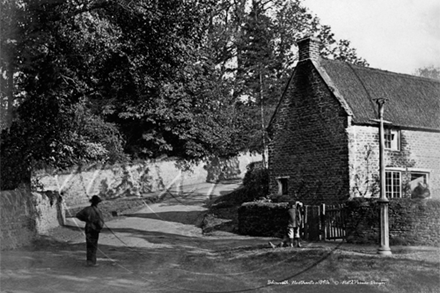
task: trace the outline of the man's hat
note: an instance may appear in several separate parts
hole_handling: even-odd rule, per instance
[[[95,204],[102,202],[102,200],[99,196],[95,195],[90,199],[91,204],[92,203],[97,203]]]

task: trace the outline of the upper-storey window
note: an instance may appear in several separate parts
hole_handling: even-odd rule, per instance
[[[394,150],[400,150],[400,131],[395,129],[386,128],[384,132],[384,135],[385,149]]]

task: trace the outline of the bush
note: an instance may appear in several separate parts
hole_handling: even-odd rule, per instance
[[[438,227],[440,220],[440,201],[433,199],[422,199],[401,198],[397,199],[390,199],[388,208],[389,212],[389,225],[390,245],[438,245],[440,240],[440,233]],[[370,199],[356,198],[346,203],[346,216],[347,242],[352,243],[371,243],[378,244],[380,232],[380,205],[377,198]]]
[[[283,237],[287,226],[289,217],[287,212],[288,208],[288,203],[274,203],[252,202],[242,204],[238,211],[238,230],[241,235],[272,237]]]
[[[260,167],[257,161],[256,163],[252,163],[247,166],[247,171],[245,175],[243,180],[244,192],[246,192],[248,201],[252,201],[259,198],[268,196],[269,190],[269,173],[268,169]]]

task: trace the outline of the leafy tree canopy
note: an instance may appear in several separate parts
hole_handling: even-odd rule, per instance
[[[430,66],[426,67],[418,68],[414,73],[414,75],[430,78],[438,80],[440,80],[440,67]]]
[[[232,93],[236,101],[236,106],[241,114],[241,127],[240,138],[236,140],[238,148],[261,152],[264,148],[265,132],[265,125],[270,118],[298,58],[296,43],[306,36],[314,36],[321,40],[321,55],[327,58],[341,60],[359,65],[368,66],[366,60],[357,56],[356,50],[351,47],[349,40],[337,40],[331,30],[330,26],[322,25],[318,17],[312,15],[300,0],[241,0],[237,1],[223,0],[218,3],[218,9],[211,22],[210,33],[213,40],[212,45],[216,54],[214,59],[225,79],[231,80],[232,87]]]
[[[174,156],[188,160],[198,160],[212,155],[229,156],[243,150],[262,151],[264,144],[264,126],[296,61],[295,42],[306,34],[314,34],[323,41],[322,55],[366,65],[366,61],[358,57],[348,41],[336,41],[328,26],[320,26],[318,18],[312,16],[299,0],[184,0],[136,0],[1,0],[1,89],[2,119],[1,154],[2,167],[1,188],[14,188],[19,182],[28,181],[31,170],[45,163],[60,168],[91,161],[115,161],[133,158],[156,158],[163,155]]]
[[[13,87],[2,90],[2,98],[9,98],[8,91],[12,92],[14,102],[19,104],[16,110],[16,118],[8,130],[2,131],[2,184],[7,181],[5,170],[11,170],[25,160],[22,171],[10,173],[12,178],[29,177],[28,172],[37,164],[46,163],[62,169],[76,163],[100,160],[117,160],[127,155],[144,158],[168,154],[192,159],[202,157],[218,145],[213,137],[209,142],[206,137],[207,132],[222,134],[212,129],[221,128],[213,122],[203,123],[206,113],[215,113],[219,101],[199,99],[207,90],[220,96],[222,89],[218,86],[207,88],[216,81],[211,79],[209,85],[193,78],[206,71],[206,64],[198,65],[197,53],[206,31],[205,22],[213,3],[209,1],[64,1],[30,0],[16,1],[2,0],[2,13],[12,29],[2,36],[2,67],[13,79]]]

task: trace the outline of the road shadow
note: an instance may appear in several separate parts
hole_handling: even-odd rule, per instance
[[[398,292],[437,292],[432,289],[439,285],[438,276],[438,258],[411,259],[411,255],[403,255],[386,257],[353,253],[327,247],[323,248],[313,242],[311,248],[296,249],[292,248],[270,249],[264,245],[265,239],[261,238],[226,239],[186,236],[163,232],[141,230],[129,228],[120,228],[104,231],[121,238],[135,237],[146,240],[138,243],[149,244],[137,246],[99,244],[98,258],[99,268],[84,268],[85,256],[85,243],[71,244],[51,239],[41,240],[40,245],[31,250],[19,250],[2,253],[1,269],[2,275],[2,290],[13,292],[59,292],[60,288],[64,292],[144,292],[145,288],[150,292],[183,292],[165,285],[170,284],[188,292],[217,292],[221,282],[228,285],[235,292],[242,290],[253,292],[260,292],[254,290],[267,288],[270,292],[395,292],[397,282],[407,280],[405,284],[409,289]],[[295,280],[299,281],[322,280],[338,281],[351,280],[386,281],[382,287],[365,285],[330,286],[325,284],[298,286],[269,286],[267,280]],[[418,290],[421,283],[425,284],[426,290]],[[407,273],[402,277],[398,277],[403,269]]]
[[[169,189],[162,192],[161,200],[160,204],[165,206],[180,205],[199,205],[204,207],[208,206],[210,202],[220,197],[233,192],[241,187],[241,179],[235,179],[233,180],[221,181],[217,183],[209,184],[205,186],[197,186],[191,189],[182,190],[178,191]]]
[[[181,211],[171,211],[169,212],[163,212],[141,213],[125,214],[122,216],[131,218],[152,219],[159,220],[169,222],[182,223],[180,224],[199,226],[200,224],[200,218],[206,213],[202,211],[187,211],[189,212]]]
[[[200,254],[201,250],[212,251],[223,251],[232,250],[243,247],[252,248],[258,248],[269,247],[266,241],[270,238],[258,237],[239,236],[228,238],[205,237],[193,236],[155,231],[149,231],[131,228],[111,228],[107,227],[101,230],[101,238],[105,235],[111,241],[116,245],[111,245],[99,244],[99,247],[107,247],[111,250],[119,250],[125,248],[134,248],[144,250],[150,252],[154,250],[169,251],[166,249],[181,249],[186,251],[186,253],[192,253]],[[23,250],[30,251],[44,251],[53,252],[53,256],[57,257],[61,257],[64,251],[85,251],[85,236],[77,233],[83,231],[83,228],[73,227],[64,227],[64,229],[74,232],[81,241],[73,243],[50,236],[41,235],[33,242],[31,246],[24,247]],[[135,246],[127,245],[124,239],[137,238],[144,240],[143,245]],[[144,243],[157,244],[159,248],[152,248]],[[2,251],[2,255],[6,252]]]
[[[164,192],[159,203],[162,206],[172,206],[176,205],[191,206],[197,205],[204,206],[209,198],[204,191],[173,191],[169,190]]]
[[[224,185],[237,184],[241,184],[243,180],[242,178],[233,178],[235,179],[221,180],[215,183]]]

